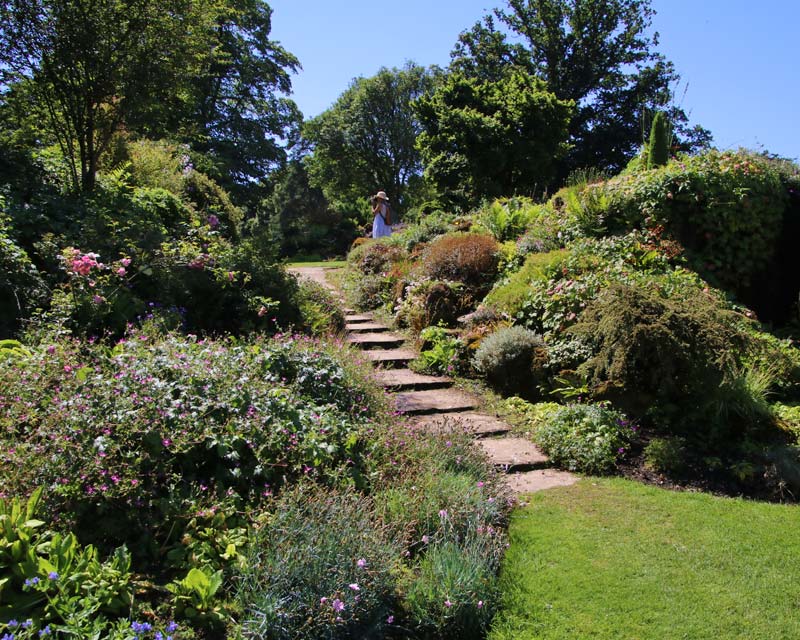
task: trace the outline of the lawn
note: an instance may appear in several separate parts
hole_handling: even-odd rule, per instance
[[[573,486],[532,495],[529,505],[515,512],[510,531],[511,545],[504,562],[502,577],[503,604],[490,633],[490,640],[561,639],[723,639],[772,640],[800,638],[800,511],[799,507],[750,502],[701,494],[671,492],[619,479],[586,479]]]
[[[333,260],[321,261],[319,260],[305,261],[294,259],[285,263],[285,268],[306,267],[319,267],[335,269],[336,268],[342,268],[346,265],[346,261],[342,260],[337,261]]]

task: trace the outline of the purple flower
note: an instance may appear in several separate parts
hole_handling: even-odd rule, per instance
[[[209,225],[212,229],[217,227],[219,224],[219,218],[215,215],[212,214],[208,216],[207,221]]]
[[[367,563],[365,559],[363,558],[361,558],[357,560],[357,563],[356,563],[359,568],[365,568],[367,565]]]
[[[344,610],[345,606],[344,602],[342,601],[338,598],[337,598],[333,600],[332,605],[333,609],[338,613]]]

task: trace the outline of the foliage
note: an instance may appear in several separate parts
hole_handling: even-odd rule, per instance
[[[465,346],[461,340],[440,326],[428,326],[420,331],[419,338],[423,345],[418,358],[412,362],[412,367],[425,373],[451,375],[463,369],[463,360]]]
[[[418,281],[412,280],[405,286],[401,298],[395,307],[396,321],[401,326],[406,326],[419,333],[427,327],[442,324],[446,326],[454,325],[458,317],[469,310],[475,301],[471,294],[463,284],[444,281],[422,279]]]
[[[437,187],[443,198],[463,208],[476,205],[482,198],[510,195],[530,195],[537,184],[543,187],[553,178],[555,157],[563,156],[572,103],[558,100],[539,79],[518,71],[511,71],[505,75],[492,81],[471,78],[458,73],[450,73],[436,87],[432,94],[418,99],[415,106],[423,130],[416,141],[425,165],[425,174]]]
[[[461,545],[450,541],[432,544],[421,561],[418,575],[409,583],[406,597],[409,613],[425,633],[435,638],[484,638],[495,611],[495,604],[499,595],[495,577],[502,554],[502,538],[489,531],[485,530],[471,534]]]
[[[246,343],[201,341],[138,331],[108,353],[104,347],[82,348],[71,342],[55,342],[37,349],[32,357],[16,364],[0,363],[4,388],[2,485],[6,491],[21,495],[30,487],[45,485],[54,487],[47,497],[49,507],[71,516],[81,538],[108,545],[124,543],[144,555],[180,544],[184,523],[181,513],[194,503],[204,509],[225,495],[256,504],[267,491],[306,471],[322,479],[349,459],[355,472],[363,463],[361,428],[377,403],[371,384],[349,370],[319,344],[296,337],[292,342],[271,342],[261,339]]]
[[[335,638],[370,637],[391,627],[385,622],[395,607],[395,573],[400,550],[371,516],[373,508],[369,500],[351,492],[329,492],[309,486],[301,486],[282,496],[272,513],[255,533],[248,550],[248,560],[239,576],[237,598],[244,613],[241,628],[244,638]]]
[[[345,328],[345,318],[341,307],[330,291],[318,283],[308,280],[302,280],[299,284],[297,296],[302,325],[308,328],[311,334],[317,336],[328,334],[341,334]]]
[[[695,157],[675,159],[656,171],[631,174],[613,179],[600,188],[608,193],[610,200],[608,214],[612,225],[662,227],[686,248],[692,264],[702,276],[734,292],[743,292],[768,265],[774,254],[781,229],[781,221],[787,202],[787,194],[776,169],[764,159],[746,152],[721,152],[711,151]]]
[[[662,111],[658,111],[653,119],[647,150],[648,155],[647,160],[647,169],[653,169],[666,165],[669,159],[669,126],[666,117]]]
[[[554,250],[543,253],[535,253],[527,257],[522,267],[507,278],[496,283],[493,289],[489,292],[484,300],[485,304],[511,316],[519,312],[529,291],[529,288],[534,281],[546,278],[555,268],[559,261],[564,259],[567,254],[564,250]]]
[[[650,440],[643,452],[645,467],[666,475],[680,474],[686,468],[687,444],[685,439],[677,437],[658,437]]]
[[[311,144],[314,152],[305,159],[311,185],[320,188],[331,203],[338,208],[382,189],[387,193],[393,206],[400,209],[409,205],[415,181],[421,172],[420,157],[414,146],[420,127],[410,107],[411,102],[430,88],[431,76],[426,69],[409,63],[404,69],[382,69],[371,78],[357,78],[327,111],[306,123],[302,134]]]
[[[492,235],[498,242],[517,239],[536,217],[537,208],[529,198],[502,198],[495,201],[479,210],[476,216],[477,231],[485,231]]]
[[[410,252],[439,236],[444,235],[455,230],[455,221],[453,216],[447,214],[439,209],[424,216],[416,223],[409,225],[392,234],[392,242],[402,245],[406,250]]]
[[[629,423],[622,413],[601,405],[572,404],[567,405],[552,413],[535,431],[534,438],[553,462],[568,469],[596,475],[610,473],[615,469],[618,459],[625,451],[631,431]]]
[[[101,563],[96,549],[92,546],[82,547],[73,533],[63,535],[45,528],[46,522],[36,519],[42,487],[34,491],[25,504],[18,498],[7,500],[0,499],[0,588],[3,596],[0,602],[0,617],[7,623],[13,619],[35,619],[38,627],[44,629],[48,624],[56,625],[63,632],[81,635],[92,629],[104,628],[108,623],[107,616],[115,617],[130,612],[133,588],[130,569],[131,557],[124,547],[117,548],[108,560]]]
[[[21,320],[29,316],[36,307],[44,302],[46,295],[45,284],[40,274],[31,261],[26,251],[15,242],[11,234],[11,224],[4,212],[4,196],[0,193],[0,339],[13,336],[19,328]]]
[[[511,69],[521,68],[545,81],[548,89],[561,101],[574,101],[577,110],[569,125],[570,153],[559,168],[562,180],[574,168],[589,167],[617,170],[622,169],[642,143],[642,123],[648,120],[652,111],[662,108],[672,100],[670,87],[677,83],[678,77],[671,62],[655,51],[658,35],[648,36],[653,10],[648,0],[509,0],[507,9],[498,9],[461,35],[452,54],[451,68],[473,77],[494,79]],[[671,107],[667,113],[683,138],[680,142],[691,148],[707,144],[711,134],[701,128],[688,129],[686,115],[679,107]]]
[[[664,412],[674,411],[675,426],[714,430],[702,418],[695,425],[687,414],[687,406],[708,407],[720,385],[730,378],[736,366],[737,355],[745,345],[744,337],[737,329],[734,315],[704,294],[686,292],[686,298],[666,298],[640,287],[616,285],[604,291],[597,300],[589,305],[572,331],[579,336],[585,336],[595,348],[595,355],[579,368],[592,385],[601,385],[601,393],[616,397],[623,392],[625,397],[617,399],[638,414],[656,401]],[[717,423],[716,427],[728,429],[734,425]]]
[[[206,26],[202,11],[176,3],[167,6],[148,0],[133,2],[108,0],[98,3],[43,0],[22,5],[4,3],[0,12],[0,48],[5,79],[23,85],[30,84],[35,99],[34,108],[43,115],[49,136],[58,141],[64,158],[68,161],[73,189],[92,191],[99,159],[117,129],[131,111],[178,81],[201,42],[193,35],[202,34]]]
[[[368,241],[355,247],[348,255],[348,264],[352,265],[361,273],[367,275],[379,274],[391,270],[393,263],[406,259],[407,255],[402,248],[382,240]]]
[[[547,358],[542,338],[531,330],[518,326],[513,326],[500,329],[483,340],[474,355],[473,364],[476,370],[485,377],[497,389],[507,394],[519,394],[530,397],[538,394],[538,387],[542,380],[542,373],[541,369]]]
[[[496,274],[499,260],[499,246],[492,237],[478,234],[450,234],[437,238],[427,246],[421,257],[418,271],[425,277],[435,280],[448,280],[458,282],[474,289],[477,295],[488,287]]]

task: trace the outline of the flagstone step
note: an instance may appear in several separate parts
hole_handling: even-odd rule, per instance
[[[555,469],[537,469],[529,471],[508,474],[506,477],[507,484],[512,491],[516,494],[527,494],[563,486],[569,486],[576,483],[581,478],[572,473]]]
[[[375,364],[386,368],[403,367],[417,356],[414,350],[407,348],[399,348],[397,349],[376,349],[366,350],[364,353],[367,359]]]
[[[549,466],[551,460],[538,447],[528,440],[514,437],[505,437],[503,438],[488,438],[475,441],[476,445],[481,447],[495,466],[501,467],[508,472],[516,470],[529,470]]]
[[[396,404],[398,411],[407,414],[416,415],[443,412],[451,412],[468,411],[477,408],[476,399],[472,396],[456,389],[441,389],[437,390],[426,390],[395,393]]]
[[[397,334],[369,332],[361,334],[360,333],[350,334],[346,339],[347,342],[366,350],[371,349],[382,349],[394,347],[398,347],[404,343],[405,339]]]
[[[346,310],[345,313],[346,313],[345,318],[346,323],[361,323],[372,322],[375,318],[370,314],[365,314],[347,313],[352,310]]]
[[[365,322],[347,323],[345,329],[349,332],[355,333],[372,332],[384,332],[389,331],[389,327],[380,323],[363,321]]]
[[[433,433],[449,432],[455,430],[465,430],[471,433],[476,437],[484,437],[492,435],[501,435],[510,432],[510,426],[505,422],[494,416],[476,412],[465,411],[454,413],[440,413],[420,416],[416,416],[411,420],[414,424],[428,432]]]
[[[448,387],[452,385],[452,379],[444,376],[434,376],[419,374],[409,369],[405,368],[403,369],[397,369],[385,370],[378,373],[378,379],[382,386],[388,389],[399,391],[404,390],[417,390]]]

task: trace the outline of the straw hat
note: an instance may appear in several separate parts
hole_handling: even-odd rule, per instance
[[[384,191],[380,191],[373,197],[381,199],[387,202],[389,202],[389,200],[385,192]]]

